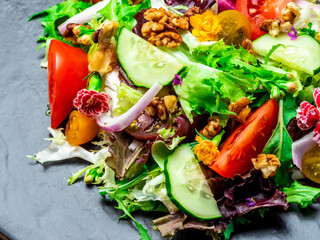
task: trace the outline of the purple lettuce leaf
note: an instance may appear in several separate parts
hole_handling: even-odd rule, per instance
[[[123,180],[126,177],[130,178],[130,176],[133,176],[139,172],[147,161],[150,154],[150,143],[146,143],[133,138],[124,131],[120,131],[122,132],[114,133],[109,137],[110,143],[108,152],[109,151],[111,155],[106,160],[107,165],[114,170],[116,175],[117,179]]]
[[[278,207],[284,210],[288,210],[288,205],[286,201],[286,195],[275,187],[271,186],[271,183],[269,179],[263,179],[261,171],[254,170],[247,176],[235,176],[234,179],[216,178],[209,179],[208,182],[217,202],[220,211],[224,218],[230,218],[241,216],[253,210],[261,208]]]
[[[236,0],[219,0],[218,3],[218,12],[221,12],[227,10],[234,10],[236,7]]]
[[[148,38],[143,37],[141,31],[141,29],[144,23],[148,22],[147,21],[144,17],[144,13],[149,9],[142,9],[141,11],[136,13],[134,17],[134,18],[137,22],[137,24],[132,28],[132,32],[141,37],[145,39],[146,41]]]
[[[194,7],[194,6],[198,7],[202,10],[206,10],[212,7],[216,2],[216,0],[164,0],[167,5],[174,7],[174,6],[183,5],[188,7],[189,8]]]
[[[187,229],[193,229],[203,231],[211,231],[219,233],[224,230],[225,230],[230,220],[222,219],[220,220],[202,221],[195,219],[186,215],[182,212],[179,212],[175,214],[170,214],[157,219],[153,220],[152,224],[154,230],[160,231],[163,237],[167,237],[171,238],[179,231]]]

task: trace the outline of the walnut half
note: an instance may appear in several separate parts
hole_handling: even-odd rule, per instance
[[[277,157],[273,154],[260,154],[256,157],[258,158],[252,158],[251,160],[253,164],[255,169],[260,170],[261,170],[262,173],[264,178],[267,178],[275,176],[278,168],[281,166],[280,162]]]
[[[185,19],[180,17],[176,14],[174,14],[162,8],[157,9],[155,8],[150,8],[144,14],[144,18],[149,22],[144,23],[141,29],[141,32],[144,37],[147,37],[149,42],[157,46],[166,46],[170,48],[173,48],[178,46],[182,43],[182,39],[178,32],[178,29],[187,30],[189,29],[189,22]]]

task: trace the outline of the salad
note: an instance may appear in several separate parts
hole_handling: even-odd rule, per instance
[[[40,48],[46,47],[46,56],[40,65],[48,70],[49,106],[47,114],[51,119],[49,147],[30,157],[42,164],[51,161],[60,161],[76,157],[88,161],[88,166],[71,175],[68,181],[69,186],[82,178],[86,184],[98,185],[100,195],[107,201],[114,202],[125,214],[118,218],[129,218],[134,222],[143,240],[151,239],[147,229],[134,218],[134,211],[152,211],[163,212],[163,216],[152,221],[153,229],[161,232],[162,236],[172,238],[179,230],[194,229],[205,232],[214,239],[230,239],[237,226],[248,223],[252,219],[263,218],[268,210],[274,208],[285,212],[292,203],[304,208],[320,201],[320,48],[320,6],[313,1],[293,0],[260,1],[246,0],[134,0],[67,0],[33,15],[29,20],[40,18],[45,33],[39,37]]]

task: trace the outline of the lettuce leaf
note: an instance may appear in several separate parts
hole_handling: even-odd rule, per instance
[[[189,8],[193,7],[195,6],[200,8],[200,9],[205,11],[206,10],[212,7],[216,2],[216,0],[180,0],[164,0],[164,1],[168,6],[172,6],[173,7],[181,5],[186,6]]]
[[[163,197],[167,197],[165,189],[164,178],[165,177],[161,177],[162,172],[160,168],[149,169],[146,167],[142,172],[131,179],[127,179],[120,182],[114,187],[106,187],[100,188],[99,194],[106,200],[108,195],[111,201],[114,200],[119,204],[116,208],[122,210],[125,214],[118,219],[130,217],[136,226],[140,234],[140,239],[145,240],[152,240],[147,230],[139,223],[134,218],[131,213],[138,210],[149,211],[156,211],[167,212],[167,208],[158,200],[163,200]],[[161,185],[159,189],[159,184]]]
[[[289,168],[292,167],[292,140],[286,128],[289,122],[292,118],[296,116],[296,112],[297,106],[295,101],[296,99],[292,97],[292,94],[287,94],[284,99],[281,98],[279,102],[279,110],[278,123],[276,129],[264,148],[263,153],[268,154],[275,154],[281,162],[281,166],[277,173],[275,177],[275,181],[279,186],[284,187],[288,187],[291,185],[292,181],[291,175],[288,171]]]
[[[62,128],[56,129],[48,128],[48,131],[51,133],[52,137],[45,140],[52,141],[50,146],[41,151],[34,156],[27,156],[30,158],[34,159],[42,164],[46,162],[55,161],[59,161],[77,157],[87,161],[94,165],[97,162],[105,159],[111,155],[107,147],[102,147],[99,151],[91,152],[87,150],[80,146],[72,146],[68,143],[64,134]]]
[[[45,10],[35,14],[30,17],[28,21],[35,20],[33,19],[41,18],[41,22],[44,27],[44,32],[43,37],[60,40],[63,39],[58,30],[57,31],[57,26],[62,23],[69,18],[81,12],[92,5],[89,1],[89,3],[78,0],[68,0],[53,6],[52,6]]]
[[[303,185],[296,181],[290,186],[292,187],[288,188],[283,188],[283,192],[287,195],[287,202],[290,203],[298,203],[300,207],[305,208],[313,203],[317,202],[317,200],[320,195],[320,188],[316,188]]]
[[[128,110],[135,104],[137,103],[142,96],[142,94],[136,90],[130,87],[125,84],[121,83],[120,86],[117,87],[117,97],[118,99],[116,107],[113,112],[114,117],[115,116],[118,116],[124,113]]]
[[[253,95],[257,92],[261,93],[265,92],[269,92],[271,98],[277,98],[287,90],[287,84],[290,79],[287,75],[287,72],[279,68],[263,65],[252,55],[242,48],[237,49],[233,46],[228,46],[223,41],[203,43],[199,43],[195,38],[184,32],[182,35],[185,44],[173,49],[160,48],[175,57],[186,65],[187,69],[181,74],[182,86],[176,85],[174,88],[178,96],[182,107],[187,117],[192,121],[192,117],[197,114],[202,114],[206,112],[210,114],[217,113],[222,117],[235,114],[227,110],[229,104],[238,100],[242,97],[247,97],[253,100]]]
[[[218,207],[223,217],[230,219],[241,216],[257,209],[276,207],[286,210],[288,209],[288,205],[286,201],[286,195],[275,187],[271,185],[270,179],[263,179],[261,171],[253,170],[246,176],[235,175],[233,179],[217,178],[212,178],[208,180],[209,186],[217,201]],[[249,204],[248,199],[252,199],[253,203]]]
[[[123,26],[131,31],[134,26],[135,26],[137,22],[134,18],[135,14],[143,9],[146,9],[152,6],[150,0],[144,0],[139,3],[140,4],[132,5],[132,1],[128,0],[111,0],[106,7],[105,7],[98,12],[99,13],[106,18],[110,20],[113,20],[119,22],[121,28]]]

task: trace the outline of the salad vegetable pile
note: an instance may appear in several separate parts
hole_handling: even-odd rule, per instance
[[[130,218],[135,224],[143,240],[151,239],[145,227],[135,220],[133,212],[138,210],[163,212],[163,217],[153,220],[153,229],[160,231],[163,237],[171,237],[177,232],[186,229],[196,229],[204,231],[214,239],[229,239],[237,225],[248,223],[253,217],[264,217],[266,211],[274,207],[286,212],[290,204],[296,203],[304,208],[320,200],[320,43],[320,6],[313,1],[295,0],[131,0],[67,0],[31,16],[30,20],[40,18],[45,31],[39,38],[40,48],[46,47],[46,57],[40,65],[48,70],[49,101],[51,125],[48,129],[52,136],[50,146],[31,157],[41,163],[56,161],[77,157],[87,161],[89,165],[70,176],[68,183],[73,184],[83,176],[86,184],[98,185],[100,195],[107,201],[114,201],[125,214],[119,218]]]

